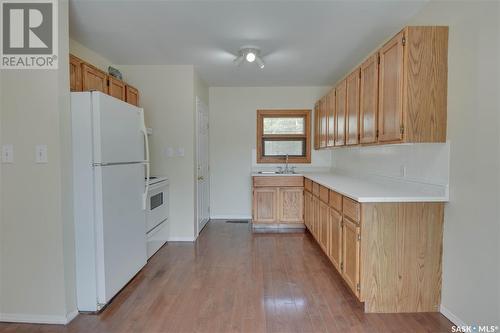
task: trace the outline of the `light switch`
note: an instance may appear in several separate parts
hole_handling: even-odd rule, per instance
[[[48,151],[47,145],[46,145],[40,144],[42,145],[36,145],[35,153],[36,155],[35,157],[36,163],[48,163],[48,154],[47,149]]]
[[[176,156],[180,157],[184,157],[185,155],[185,149],[182,147],[178,147],[176,150]]]
[[[5,163],[13,163],[14,161],[14,149],[12,144],[6,144],[2,145],[2,162]]]

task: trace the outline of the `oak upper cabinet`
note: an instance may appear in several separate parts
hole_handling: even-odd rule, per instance
[[[379,97],[379,120],[378,124],[379,134],[379,142],[401,141],[403,137],[403,69],[403,53],[404,31],[397,35],[380,49],[380,66]]]
[[[253,188],[253,223],[278,223],[278,188],[274,187]]]
[[[341,146],[345,145],[345,139],[346,107],[347,93],[346,84],[346,80],[343,80],[335,89],[336,98],[336,102],[335,122],[336,126],[335,127],[335,146]]]
[[[379,52],[380,62],[379,68],[378,123],[379,136],[377,140],[381,143],[402,142],[446,142],[447,102],[447,71],[448,45],[448,27],[428,26],[430,27],[407,27],[382,47]]]
[[[125,88],[126,86],[124,82],[118,79],[111,76],[109,76],[109,82],[108,91],[109,95],[110,95],[118,99],[125,101],[126,99],[126,90]]]
[[[69,63],[70,85],[70,91],[75,92],[82,91],[82,70],[81,66],[83,62],[82,60],[70,54],[69,57]]]
[[[360,124],[360,144],[369,144],[377,142],[377,126],[378,104],[378,54],[376,53],[369,58],[361,65],[360,72],[360,114],[359,118]]]
[[[107,78],[107,74],[100,70],[88,64],[84,63],[81,68],[82,68],[82,91],[100,91],[107,94],[108,93]]]
[[[127,84],[125,88],[126,94],[126,102],[136,106],[139,106],[139,93],[138,89],[134,88],[134,87]]]
[[[320,116],[319,143],[319,148],[326,148],[327,144],[327,109],[326,111],[327,102],[325,97],[323,97],[320,101],[319,108],[320,112]]]
[[[315,103],[314,110],[314,126],[314,149],[319,149],[320,145],[319,141],[320,133],[319,134],[320,126],[319,127],[320,119],[320,113],[319,108],[320,103],[319,101]]]
[[[279,212],[278,216],[279,216],[280,223],[304,223],[304,192],[302,187],[285,187],[283,188],[279,188],[279,200],[278,204]]]
[[[327,112],[328,125],[327,128],[327,147],[333,147],[335,142],[335,89],[333,89],[328,93],[327,98],[328,103]]]
[[[359,108],[360,86],[360,70],[356,68],[346,79],[346,145],[355,145],[359,143]]]
[[[360,286],[359,282],[360,274],[360,229],[357,223],[351,221],[347,218],[343,218],[343,229],[342,244],[343,242],[342,273],[344,279],[357,297],[359,298],[360,294]]]

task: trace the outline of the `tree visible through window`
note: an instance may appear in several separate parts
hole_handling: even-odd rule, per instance
[[[257,163],[281,163],[285,162],[287,154],[290,163],[310,163],[310,110],[257,110]]]

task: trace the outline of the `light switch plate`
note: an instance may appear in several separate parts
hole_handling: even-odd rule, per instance
[[[185,155],[185,149],[182,147],[178,147],[176,150],[176,156],[180,157],[184,157]]]
[[[13,163],[14,161],[14,149],[12,144],[5,144],[3,145],[2,146],[2,163]]]
[[[165,150],[165,156],[168,158],[170,158],[174,156],[174,152],[173,148],[169,147],[168,146]]]
[[[48,150],[47,145],[43,144],[39,144],[41,145],[36,145],[35,152],[35,159],[36,163],[48,163]]]

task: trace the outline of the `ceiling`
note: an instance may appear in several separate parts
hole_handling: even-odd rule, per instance
[[[365,57],[382,42],[401,29],[425,4],[427,0],[411,1],[271,1],[267,0],[255,1],[230,0],[178,1],[70,0],[70,35],[74,39],[118,64],[142,64],[194,65],[201,77],[211,86],[279,86],[332,85]],[[245,45],[254,45],[261,48],[266,67],[261,70],[256,64],[243,63],[239,68],[232,62],[240,47]]]

